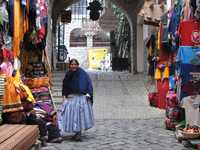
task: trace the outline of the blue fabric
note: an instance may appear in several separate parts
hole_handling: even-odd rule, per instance
[[[21,4],[23,12],[24,18],[26,15],[26,4],[27,6],[26,0],[21,0]]]
[[[71,98],[67,98],[63,103],[60,108],[58,112],[58,126],[62,133],[63,132],[70,132],[68,133],[78,132],[82,130],[86,130],[93,127],[94,125],[94,118],[92,106],[90,101],[87,100],[85,95],[81,95],[83,96],[75,96]]]
[[[180,66],[179,70],[181,78],[182,78],[182,84],[184,84],[191,80],[193,80],[192,74],[191,76],[190,73],[193,72],[200,72],[200,66],[198,66],[190,64],[181,64],[178,66]]]
[[[177,4],[175,5],[173,10],[172,15],[170,19],[169,27],[168,28],[168,32],[175,37],[175,34],[178,26],[180,22],[181,11],[182,7],[182,0],[178,0]]]
[[[178,52],[176,59],[176,61],[184,64],[198,64],[198,65],[200,64],[200,60],[197,56],[196,53],[199,52],[200,52],[200,47],[194,48],[193,48],[190,46],[180,46]]]
[[[8,2],[8,6],[9,20],[9,35],[12,36],[13,35],[14,25],[14,0],[9,0]]]
[[[26,0],[21,0],[21,5],[25,7],[26,5]]]
[[[67,72],[63,81],[62,95],[67,97],[70,94],[86,94],[86,93],[90,94],[91,98],[93,98],[93,88],[91,80],[89,76],[83,69],[80,68],[76,71],[69,71]]]
[[[176,89],[175,88],[175,80],[174,76],[170,76],[169,78],[169,82],[170,90]]]

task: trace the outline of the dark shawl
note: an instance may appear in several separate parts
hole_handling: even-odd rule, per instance
[[[63,81],[62,94],[62,95],[67,97],[70,94],[86,94],[86,93],[90,94],[91,98],[91,101],[93,101],[93,88],[91,80],[89,76],[83,69],[79,68],[78,67],[77,71],[68,71],[65,76]]]

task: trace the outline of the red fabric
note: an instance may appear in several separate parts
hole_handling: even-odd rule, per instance
[[[6,58],[9,60],[7,61],[12,61],[14,58],[13,52],[10,50],[6,48],[2,48],[0,55],[1,58]]]
[[[178,33],[180,37],[180,46],[191,46],[200,45],[200,32],[199,34],[200,28],[200,21],[188,20],[190,21],[185,21],[181,22],[179,26]]]
[[[158,108],[162,109],[166,109],[166,96],[169,90],[169,80],[167,79],[163,79],[165,80],[157,80],[157,85],[158,99]]]
[[[166,129],[171,130],[175,130],[175,128],[178,123],[173,121],[173,120],[170,119],[166,117],[165,119],[165,123]]]
[[[172,108],[178,106],[178,102],[176,94],[174,91],[169,91],[166,96],[166,105],[167,107]]]
[[[44,39],[46,31],[45,32],[45,27],[43,25],[38,31],[38,37],[40,40]]]

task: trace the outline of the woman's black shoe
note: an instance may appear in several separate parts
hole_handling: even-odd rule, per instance
[[[72,140],[77,141],[81,141],[82,140],[81,137],[81,132],[77,132],[72,138]]]

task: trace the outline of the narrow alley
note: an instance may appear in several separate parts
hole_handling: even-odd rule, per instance
[[[0,150],[200,150],[200,0],[0,0]]]
[[[74,142],[66,138],[67,139],[60,144],[50,144],[46,147],[41,148],[44,150],[109,150],[180,150],[187,150],[182,145],[177,142],[174,136],[174,132],[165,129],[164,122],[164,115],[165,111],[150,107],[147,100],[147,89],[148,89],[153,87],[146,87],[146,76],[142,75],[131,75],[130,73],[122,72],[111,72],[107,73],[97,72],[89,72],[93,80],[94,92],[94,100],[95,122],[95,127],[85,132],[84,131],[82,142]],[[55,74],[55,89],[61,89],[61,79],[65,74],[60,72]],[[55,95],[55,103],[59,106],[59,97]]]

